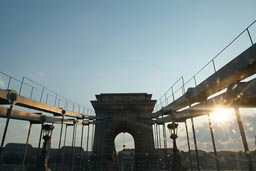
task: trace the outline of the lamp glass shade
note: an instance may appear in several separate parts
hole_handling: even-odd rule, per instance
[[[51,137],[53,128],[55,127],[52,125],[45,124],[44,126],[43,124],[43,130],[42,128],[43,132],[43,136],[47,136]]]
[[[170,135],[177,135],[178,131],[177,127],[178,129],[178,124],[177,124],[173,122],[172,123],[167,125],[168,129],[170,133]]]

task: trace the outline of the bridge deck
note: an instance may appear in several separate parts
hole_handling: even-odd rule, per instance
[[[62,118],[59,118],[47,116],[43,113],[32,113],[20,110],[14,109],[12,109],[12,114],[11,112],[10,118],[15,119],[21,120],[28,121],[35,123],[40,123],[44,122],[51,123],[61,124],[62,122]],[[6,118],[7,111],[8,109],[4,107],[0,107],[0,117]],[[63,122],[63,124],[73,124],[73,120],[69,119],[64,119]]]
[[[90,115],[76,113],[71,111],[49,105],[23,96],[18,95],[15,91],[8,90],[4,90],[0,89],[0,104],[11,104],[10,96],[14,96],[15,100],[12,102],[16,105],[23,107],[49,113],[59,116],[60,116],[63,114],[66,116],[82,119],[84,118],[88,118],[89,116]]]
[[[197,102],[201,102],[206,100],[209,96],[214,94],[221,90],[226,89],[229,85],[242,80],[256,73],[256,43],[235,58],[215,73],[206,79],[201,83],[197,86],[193,88],[189,88],[185,94],[176,100],[152,115],[153,117],[157,117],[163,114],[167,114],[174,113],[178,110]]]

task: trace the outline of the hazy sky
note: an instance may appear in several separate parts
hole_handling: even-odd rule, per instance
[[[153,99],[158,99],[176,80],[182,76],[187,80],[251,23],[256,19],[256,0],[217,0],[213,1],[199,0],[190,1],[170,0],[143,0],[139,1],[127,0],[101,0],[81,1],[23,0],[1,0],[0,5],[0,71],[4,72],[20,79],[25,76],[91,109],[90,100],[95,99],[94,95],[99,93],[132,92],[145,92],[153,94]],[[216,63],[217,67],[222,65],[234,57],[231,52],[236,51],[240,54],[250,43],[248,37],[244,36],[235,44],[234,49],[229,51]],[[254,26],[251,31],[256,41],[256,27]]]
[[[0,70],[20,79],[26,76],[82,104],[89,106],[89,100],[94,99],[95,93],[118,92],[145,92],[152,93],[155,98],[160,97],[169,87],[175,81],[181,76],[188,79],[195,73],[256,18],[255,1],[238,1],[234,0],[218,1],[113,1],[34,1],[0,1],[0,19],[1,23],[0,32],[0,53],[1,59]]]

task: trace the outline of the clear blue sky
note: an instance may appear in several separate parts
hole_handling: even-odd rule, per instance
[[[153,98],[157,99],[169,88],[172,83],[182,76],[187,80],[214,56],[247,26],[256,19],[256,0],[216,0],[212,1],[200,0],[189,1],[171,0],[143,0],[139,1],[131,0],[123,0],[59,1],[46,0],[42,1],[34,0],[1,0],[0,5],[0,70],[20,79],[25,76],[34,80],[57,92],[86,106],[91,107],[89,101],[95,99],[94,95],[100,93],[125,92],[145,92],[153,94]],[[256,36],[255,27],[252,33]],[[241,46],[244,46],[244,41],[242,41]]]

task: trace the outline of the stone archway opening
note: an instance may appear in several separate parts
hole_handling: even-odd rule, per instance
[[[126,132],[121,132],[123,133],[119,133],[115,138],[114,143],[117,160],[117,166],[119,171],[132,171],[134,170],[135,156],[135,142],[133,137],[130,133]]]
[[[121,132],[123,133],[119,133],[115,138],[115,142],[114,140],[115,146],[116,153],[117,152],[119,152],[125,149],[133,149],[133,150],[135,149],[134,140],[133,136],[130,133],[126,132]]]

